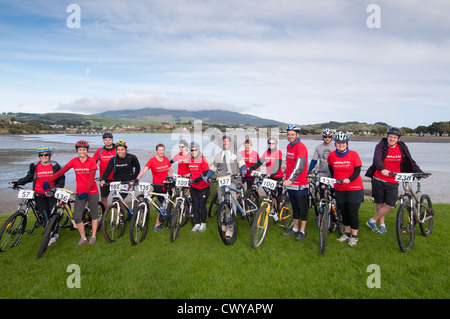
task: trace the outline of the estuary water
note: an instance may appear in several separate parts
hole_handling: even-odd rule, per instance
[[[34,135],[0,135],[0,188],[1,202],[14,202],[14,207],[17,203],[16,192],[8,188],[8,182],[26,176],[30,163],[38,161],[36,148],[41,145],[50,145],[53,150],[53,159],[63,166],[76,155],[74,147],[75,142],[81,139],[88,141],[91,147],[89,152],[90,156],[99,148],[103,146],[101,135],[53,134],[38,134]],[[434,202],[450,203],[450,192],[448,186],[448,180],[450,180],[450,170],[447,165],[450,157],[450,143],[425,142],[406,142],[414,159],[423,171],[432,173],[431,177],[422,181],[422,191],[428,193]],[[158,143],[163,143],[166,147],[166,156],[171,158],[179,151],[178,143],[182,138],[188,142],[195,141],[199,143],[204,154],[210,163],[220,149],[216,143],[221,143],[221,139],[216,137],[215,142],[207,134],[169,133],[165,134],[157,133],[115,133],[114,141],[125,140],[129,146],[128,151],[137,156],[143,167],[149,158],[155,155],[155,148]],[[350,138],[349,148],[357,152],[361,158],[363,165],[363,175],[372,162],[374,149],[380,139],[354,140]],[[308,150],[309,162],[316,146],[322,142],[320,137],[305,136],[301,138]],[[253,147],[260,155],[267,149],[267,136],[252,138]],[[75,181],[73,172],[69,171],[66,175],[66,186],[74,189]],[[279,146],[284,158],[287,142],[286,138],[280,136]],[[146,181],[151,181],[151,171],[142,178]],[[0,207],[0,213],[4,213],[5,208]],[[174,172],[178,169],[174,163]],[[239,148],[243,151],[243,145]]]

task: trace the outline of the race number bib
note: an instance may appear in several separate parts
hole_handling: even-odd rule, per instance
[[[34,191],[30,190],[19,190],[18,197],[18,198],[23,199],[33,199],[34,197]]]
[[[64,189],[58,189],[55,193],[54,197],[59,200],[64,202],[68,202],[72,193],[72,192],[69,191]]]
[[[139,182],[138,188],[140,192],[141,191],[144,192],[148,192],[152,191],[151,183],[145,182]]]
[[[408,182],[412,182],[414,178],[414,175],[411,173],[396,173],[395,180],[397,181]]]
[[[332,187],[334,187],[335,182],[336,184],[336,179],[331,178],[327,177],[320,177],[320,182],[326,185],[328,185]]]
[[[267,178],[265,178],[262,182],[261,186],[267,188],[271,190],[275,190],[275,189],[277,185],[277,181]]]
[[[177,178],[176,181],[176,187],[189,187],[189,179],[185,178]]]
[[[219,187],[226,186],[231,186],[231,176],[227,175],[229,176],[225,176],[219,177],[217,179],[218,185]]]
[[[120,182],[111,182],[110,185],[110,191],[127,191],[129,186],[128,184],[123,184]]]

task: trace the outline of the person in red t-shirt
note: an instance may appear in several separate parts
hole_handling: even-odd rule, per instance
[[[165,146],[161,143],[156,146],[156,156],[150,158],[146,164],[137,177],[137,180],[141,179],[149,169],[151,170],[153,179],[152,181],[153,185],[154,192],[159,193],[166,193],[167,191],[164,182],[167,176],[172,176],[173,174],[170,161],[165,155]],[[162,230],[162,224],[159,220],[159,212],[158,214],[154,228],[154,230],[158,231]],[[161,203],[163,201],[163,197],[158,197]]]
[[[72,168],[74,169],[76,180],[76,192],[79,196],[75,199],[74,210],[74,220],[81,237],[78,243],[78,246],[82,245],[88,242],[86,236],[84,226],[82,219],[83,212],[88,201],[90,207],[98,207],[99,193],[95,178],[97,167],[96,161],[87,155],[89,149],[89,145],[85,140],[80,140],[75,145],[78,156],[69,161],[62,169],[52,176],[47,179],[43,184],[44,191],[50,188],[50,183],[64,174]],[[89,241],[89,244],[94,244],[96,241],[96,234],[99,222],[97,209],[91,209],[92,227],[92,236]]]
[[[258,159],[259,159],[259,155],[256,151],[252,150],[252,143],[250,139],[246,139],[244,143],[244,149],[241,153],[243,159],[244,159],[247,168],[256,163],[257,163]],[[251,171],[247,170],[247,171],[246,175],[242,178],[243,184],[246,184],[247,190],[251,188],[254,183],[256,177],[252,176]]]
[[[342,182],[334,185],[336,203],[338,209],[342,212],[344,228],[344,234],[337,240],[341,242],[347,242],[350,247],[355,246],[358,241],[359,220],[358,217],[359,208],[364,199],[364,192],[362,179],[360,175],[362,164],[361,160],[357,152],[348,149],[348,144],[349,138],[347,134],[339,131],[335,136],[335,141],[336,151],[329,154],[328,159],[328,163],[331,177]]]
[[[286,155],[286,166],[283,186],[287,189],[289,197],[291,201],[293,210],[293,227],[287,232],[282,234],[286,236],[296,235],[295,240],[299,241],[304,239],[307,221],[308,207],[307,199],[309,183],[307,177],[307,172],[308,154],[306,146],[300,141],[300,129],[296,124],[287,126],[287,138],[289,142],[287,146]]]
[[[33,183],[33,189],[35,193],[34,199],[38,210],[42,215],[46,223],[47,223],[50,218],[50,214],[53,208],[56,204],[56,200],[53,196],[48,194],[42,187],[42,183],[49,177],[61,169],[60,165],[56,162],[51,160],[52,152],[52,148],[48,146],[41,146],[36,149],[40,160],[37,164],[33,163],[30,164],[30,168],[27,174],[24,178],[20,178],[18,181],[10,182],[10,185],[15,186],[20,185],[24,185],[31,182]],[[64,187],[66,177],[62,176],[51,183],[51,186],[60,188]]]
[[[191,155],[189,165],[191,183],[190,184],[190,194],[192,199],[195,223],[194,228],[190,231],[195,232],[202,232],[206,230],[206,223],[207,213],[206,204],[210,194],[210,184],[204,181],[204,178],[209,170],[209,166],[207,160],[200,151],[200,145],[192,141],[190,149]]]
[[[113,137],[112,133],[106,132],[102,135],[104,146],[98,149],[93,155],[94,160],[98,163],[99,169],[99,176],[101,179],[110,159],[116,155],[116,150],[115,145],[113,141]],[[106,208],[107,206],[107,200],[110,193],[109,186],[105,185],[100,187],[101,201]],[[113,181],[113,171],[107,179],[106,182]]]
[[[176,154],[170,162],[172,165],[174,162],[178,162],[178,170],[177,174],[182,176],[184,177],[188,177],[189,173],[189,161],[190,155],[187,148],[188,148],[188,143],[184,140],[179,141],[179,146],[180,152]]]
[[[395,177],[388,175],[392,172],[396,173],[417,172],[423,172],[412,158],[407,146],[400,139],[402,132],[399,128],[392,127],[387,130],[387,137],[383,138],[376,146],[373,159],[373,163],[367,170],[366,175],[372,179],[372,197],[377,206],[377,211],[375,215],[365,223],[376,233],[380,233],[384,234],[387,230],[385,224],[385,215],[396,207],[398,196],[398,182],[395,181]],[[379,219],[380,227],[378,228],[376,224]]]

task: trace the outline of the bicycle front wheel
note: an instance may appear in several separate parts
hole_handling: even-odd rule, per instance
[[[329,228],[330,214],[330,210],[328,205],[324,205],[321,212],[319,212],[319,217],[318,215],[319,221],[319,254],[324,254],[325,252],[326,244],[327,240],[327,236]]]
[[[0,252],[3,252],[17,245],[21,239],[25,230],[27,222],[27,217],[22,211],[18,211],[11,215],[5,222],[2,226],[0,230]]]
[[[219,205],[217,212],[217,220],[218,230],[221,238],[223,242],[227,245],[231,245],[235,243],[237,236],[237,223],[236,214],[231,210],[229,203],[224,202]]]
[[[106,212],[102,218],[102,232],[105,239],[109,244],[114,242],[123,235],[125,227],[125,223],[123,217],[123,216],[120,212],[120,208],[118,203],[112,203],[108,208]]]
[[[403,203],[399,208],[397,214],[396,222],[396,226],[397,240],[401,251],[405,252],[409,250],[413,247],[415,235],[414,224],[414,220],[415,219],[411,218],[412,209],[409,204]]]
[[[420,213],[419,217],[421,221],[425,218],[425,220],[424,221],[419,223],[420,228],[423,236],[428,236],[431,234],[433,226],[434,211],[431,200],[429,196],[425,194],[423,194],[420,199]]]
[[[42,240],[38,251],[37,258],[40,258],[46,250],[50,241],[50,240],[53,236],[57,234],[59,227],[59,221],[61,216],[59,211],[56,211],[51,217],[49,222],[44,232]]]
[[[150,211],[147,208],[146,204],[143,202],[141,202],[138,207],[138,209],[133,215],[131,220],[130,231],[130,239],[132,246],[142,242],[145,238],[147,233],[148,228],[149,214]]]
[[[260,246],[263,242],[265,238],[268,228],[269,220],[270,206],[268,202],[264,202],[259,209],[254,218],[251,231],[251,247],[256,248]]]

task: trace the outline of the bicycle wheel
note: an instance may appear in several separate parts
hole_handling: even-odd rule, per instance
[[[182,209],[182,205],[183,205],[182,201],[178,201],[175,205],[172,217],[171,218],[170,236],[171,242],[173,242],[178,238],[179,234],[179,230],[180,230],[185,209]]]
[[[281,222],[279,226],[286,230],[291,229],[293,226],[293,212],[291,207],[286,203],[288,202],[283,202],[280,210],[279,217]]]
[[[145,202],[140,202],[138,209],[133,215],[131,220],[130,231],[130,239],[132,246],[142,242],[145,238],[147,233],[148,228],[149,216],[150,211],[149,211]]]
[[[87,207],[86,207],[83,212],[83,223],[92,233],[92,220],[90,212],[91,212],[91,208]],[[103,214],[104,214],[105,208],[103,203],[99,201],[97,207],[96,206],[98,218],[97,232],[99,230],[101,226],[101,222]]]
[[[27,217],[23,211],[17,211],[8,218],[2,226],[0,230],[0,252],[3,252],[17,245],[21,239],[26,228],[27,222]]]
[[[397,214],[396,222],[396,226],[397,240],[401,251],[405,252],[409,250],[413,247],[415,235],[414,224],[414,219],[411,219],[411,208],[409,204],[403,203],[399,208]]]
[[[250,189],[245,193],[244,198],[245,205],[245,209],[247,213],[247,218],[251,226],[254,217],[258,211],[260,206],[259,197],[258,193],[253,189]]]
[[[123,235],[125,227],[125,223],[123,217],[124,216],[120,213],[120,209],[117,201],[109,206],[107,210],[102,219],[102,232],[105,239],[109,244],[114,242]]]
[[[208,213],[208,217],[212,217],[212,216],[216,215],[217,210],[219,206],[219,204],[218,193],[216,192],[211,201],[209,206]]]
[[[42,240],[38,251],[37,258],[40,258],[46,250],[48,246],[49,242],[52,237],[58,233],[59,225],[59,221],[61,217],[60,213],[61,212],[57,211],[52,214],[52,215],[48,224],[44,232]]]
[[[254,218],[251,231],[251,247],[256,248],[260,246],[263,242],[265,238],[268,228],[269,220],[270,206],[268,202],[264,202],[259,209]]]
[[[228,203],[224,202],[219,205],[219,207],[217,210],[217,220],[218,230],[221,238],[223,242],[227,245],[231,245],[235,243],[237,236],[237,224],[236,215],[230,207]]]
[[[324,205],[322,210],[319,214],[319,254],[324,254],[325,252],[326,244],[327,240],[327,236],[329,228],[330,214],[330,210],[328,205]]]
[[[311,188],[309,188],[308,195],[308,203],[309,209],[312,208],[314,208],[315,215],[318,216],[319,212],[318,203],[319,205],[320,199],[319,190],[315,187]]]
[[[420,198],[420,210],[419,214],[420,219],[426,218],[426,219],[423,223],[419,223],[420,228],[423,236],[428,236],[431,234],[433,226],[434,210],[432,207],[432,203],[430,198],[427,194],[423,194]]]
[[[339,234],[339,236],[342,236],[344,233],[344,227],[342,218],[342,214],[335,204],[331,204],[333,205],[333,213],[330,214],[330,232],[334,232],[337,230]]]

